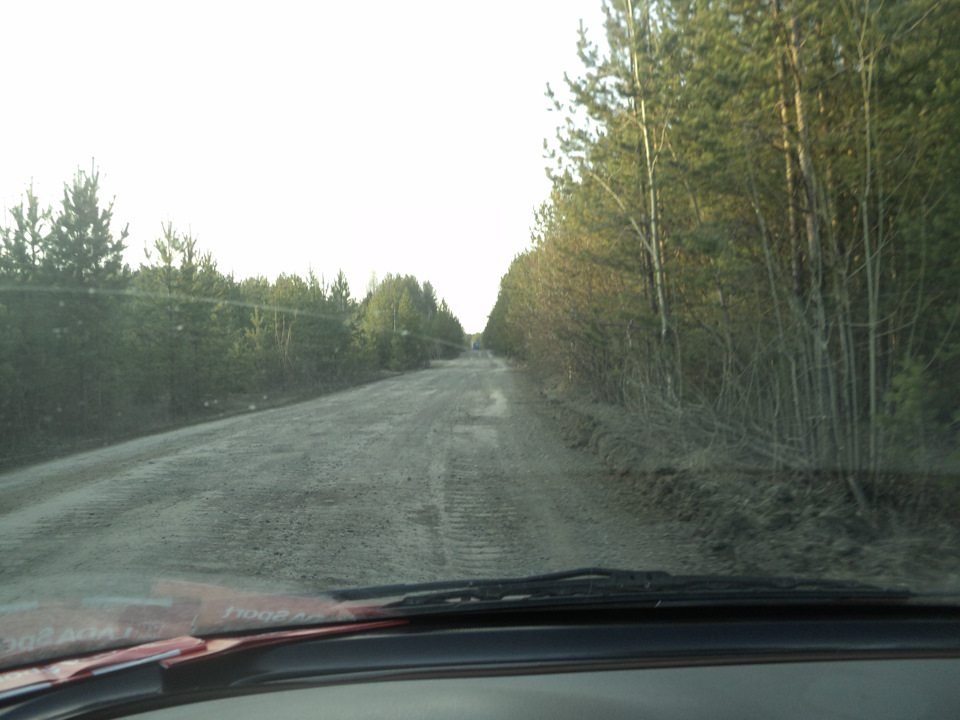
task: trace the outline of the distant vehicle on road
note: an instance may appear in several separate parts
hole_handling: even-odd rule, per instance
[[[475,350],[479,350],[480,348],[480,342],[478,341],[474,341],[472,347]]]

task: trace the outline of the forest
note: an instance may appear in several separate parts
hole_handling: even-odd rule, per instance
[[[957,475],[957,436],[960,419],[960,260],[960,143],[960,3],[923,0],[606,0],[604,29],[594,35],[581,28],[577,49],[583,72],[567,77],[568,95],[547,90],[561,119],[556,138],[543,143],[553,190],[537,214],[530,246],[512,261],[483,335],[484,346],[519,359],[599,401],[623,405],[649,424],[748,452],[761,467],[838,473],[856,483],[888,473]]]
[[[42,208],[31,188],[0,230],[0,470],[67,449],[88,446],[199,419],[217,417],[238,407],[250,410],[277,393],[288,399],[304,398],[379,377],[382,372],[423,368],[433,359],[456,356],[464,347],[465,335],[459,320],[430,284],[412,276],[388,275],[377,283],[373,278],[362,301],[354,298],[342,271],[329,283],[310,272],[305,278],[281,274],[273,283],[262,277],[239,280],[219,272],[212,256],[199,248],[196,239],[167,224],[135,270],[122,262],[128,230],[113,230],[113,204],[100,201],[98,170],[80,171],[65,187],[59,208]]]

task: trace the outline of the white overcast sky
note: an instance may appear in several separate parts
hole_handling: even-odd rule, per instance
[[[602,35],[600,0],[389,0],[303,2],[53,2],[8,0],[0,4],[0,72],[3,102],[0,112],[0,202],[5,210],[19,202],[31,181],[45,205],[58,203],[64,182],[95,159],[101,174],[102,200],[114,199],[115,229],[129,223],[127,261],[135,268],[166,220],[195,236],[202,249],[211,251],[221,271],[240,277],[315,272],[329,280],[343,268],[355,297],[362,297],[371,272],[409,274],[431,281],[471,333],[482,329],[510,260],[528,245],[533,209],[549,195],[541,144],[560,120],[543,94],[547,82],[560,87],[564,71],[578,74],[577,29],[581,17],[595,40]]]

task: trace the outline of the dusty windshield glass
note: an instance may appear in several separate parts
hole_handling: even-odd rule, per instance
[[[592,565],[699,574],[820,577],[955,594],[960,585],[958,453],[960,319],[958,94],[959,6],[931,0],[760,1],[586,0],[562,3],[379,3],[354,7],[80,4],[4,8],[7,117],[0,186],[0,667],[67,652],[181,634],[221,623],[307,623],[340,612],[302,599],[345,587],[536,574]]]

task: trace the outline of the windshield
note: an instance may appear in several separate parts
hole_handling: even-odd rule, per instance
[[[193,633],[356,620],[376,606],[335,601],[368,586],[515,577],[599,567],[693,575],[809,578],[941,594],[960,591],[960,283],[959,4],[932,0],[716,0],[592,0],[456,3],[417,0],[358,4],[18,3],[0,9],[0,61],[7,70],[0,194],[0,666]]]

